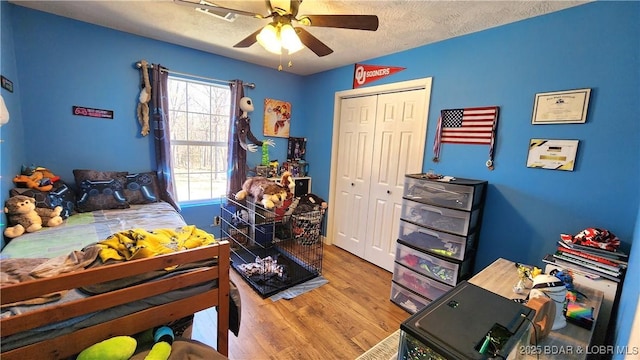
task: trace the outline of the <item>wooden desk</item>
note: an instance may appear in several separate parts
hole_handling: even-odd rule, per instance
[[[536,353],[540,354],[538,359],[584,359],[589,348],[594,326],[591,331],[570,323],[563,328],[553,331],[544,339],[539,342],[537,347],[533,346],[523,349],[514,349],[509,358],[515,358],[536,359]],[[516,294],[513,290],[513,286],[518,283],[519,278],[514,262],[500,258],[471,278],[468,282],[484,288],[497,294],[510,299],[524,299],[529,292],[530,288],[522,294]],[[588,299],[588,304],[594,308],[594,316],[596,321],[604,295],[602,291],[576,286],[576,289],[586,295]],[[530,282],[526,285],[531,286]]]

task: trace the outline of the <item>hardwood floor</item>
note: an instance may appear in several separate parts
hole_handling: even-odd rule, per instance
[[[239,337],[230,334],[229,358],[233,360],[288,359],[354,359],[399,328],[400,323],[410,315],[389,300],[392,274],[353,255],[335,246],[325,244],[322,276],[328,280],[328,284],[289,300],[281,300],[274,302],[268,298],[264,299],[251,288],[235,271],[231,270],[231,277],[238,286],[242,296],[242,316]]]

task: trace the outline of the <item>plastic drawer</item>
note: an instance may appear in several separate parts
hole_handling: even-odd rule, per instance
[[[420,310],[430,303],[431,301],[420,296],[403,287],[392,281],[391,295],[390,300],[408,312],[413,314]]]
[[[395,262],[394,267],[393,281],[409,289],[430,300],[435,300],[451,289],[452,287],[441,283],[411,269],[403,266]]]
[[[477,209],[469,212],[444,208],[440,208],[404,199],[402,207],[401,218],[405,220],[436,229],[460,235],[465,236],[476,226],[478,218],[479,210]]]
[[[459,236],[424,228],[408,222],[401,220],[399,230],[399,238],[414,247],[439,254],[446,257],[459,260],[464,260],[466,252],[474,247],[476,234],[474,233],[465,237]]]
[[[460,279],[468,274],[471,258],[461,263],[447,261],[421,252],[403,244],[398,240],[396,252],[396,262],[402,264],[408,268],[449,285],[455,286]],[[394,277],[397,275],[394,272]]]
[[[449,182],[444,182],[427,178],[427,174],[410,174],[405,176],[404,193],[404,197],[416,201],[455,209],[470,210],[478,205],[482,202],[482,198],[486,185],[486,181],[458,178]]]

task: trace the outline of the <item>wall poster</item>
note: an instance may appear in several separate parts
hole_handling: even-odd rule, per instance
[[[290,130],[291,103],[273,99],[265,98],[264,109],[264,126],[263,131],[265,136],[283,137],[288,139]]]

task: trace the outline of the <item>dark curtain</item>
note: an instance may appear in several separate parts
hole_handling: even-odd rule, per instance
[[[236,120],[240,117],[241,113],[239,102],[244,95],[243,82],[240,80],[234,80],[230,82],[231,96],[231,100],[230,123],[228,137],[228,144],[227,196],[231,197],[242,188],[242,185],[246,179],[247,168],[246,163],[247,155],[246,151],[240,145],[236,130]]]
[[[172,164],[170,140],[170,131],[168,111],[169,107],[168,102],[167,86],[168,82],[168,74],[167,69],[158,64],[153,64],[152,70],[152,78],[151,115],[150,119],[153,130],[155,141],[156,171],[160,188],[160,198],[165,201],[171,204],[176,210],[180,211],[180,207],[176,200]]]

